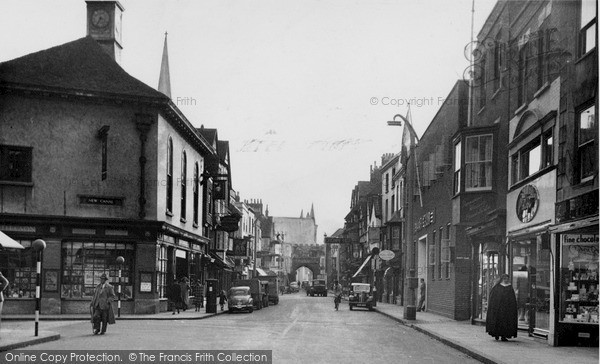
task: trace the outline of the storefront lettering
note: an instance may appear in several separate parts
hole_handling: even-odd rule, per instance
[[[36,227],[32,226],[26,226],[6,225],[0,225],[0,231],[7,231],[24,232],[28,232],[35,233],[36,231]]]
[[[593,243],[598,244],[600,240],[599,239],[599,235],[591,234],[580,234],[578,235],[567,234],[563,235],[563,244],[568,245],[586,243]]]

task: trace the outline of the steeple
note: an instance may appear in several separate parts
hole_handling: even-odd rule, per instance
[[[310,219],[311,217],[314,221],[315,220],[314,209],[314,203],[312,204],[311,204]]]
[[[171,98],[171,94],[170,75],[168,57],[167,37],[168,33],[165,31],[164,45],[161,66],[158,87],[158,91],[159,91]]]
[[[304,214],[302,209],[301,212],[300,217],[301,219],[304,218]]]
[[[267,216],[269,216],[268,204],[266,205],[265,216],[269,217]]]

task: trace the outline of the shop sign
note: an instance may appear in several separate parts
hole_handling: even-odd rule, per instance
[[[249,242],[245,239],[234,239],[233,242],[233,255],[237,257],[244,257],[248,255],[247,250],[247,242]]]
[[[380,252],[379,251],[379,256],[382,260],[387,261],[388,261],[394,258],[395,257],[395,253],[393,251],[389,250],[384,250]]]
[[[593,234],[563,234],[563,244],[567,245],[582,244],[599,244],[599,235]]]
[[[519,220],[524,223],[527,223],[533,220],[538,210],[539,204],[539,193],[537,189],[534,185],[525,185],[521,190],[517,198],[516,203],[516,213]]]
[[[414,223],[414,230],[417,231],[421,229],[426,227],[435,222],[435,215],[434,211],[428,211],[422,216]]]
[[[36,231],[36,227],[34,226],[27,226],[7,225],[0,225],[0,231],[22,232],[33,233],[37,232]]]

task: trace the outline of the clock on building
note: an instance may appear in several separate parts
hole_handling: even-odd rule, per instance
[[[98,10],[93,11],[91,18],[91,25],[97,28],[106,28],[110,21],[110,16],[108,12],[106,10],[102,9],[98,9]]]

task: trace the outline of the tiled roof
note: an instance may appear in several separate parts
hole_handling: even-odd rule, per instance
[[[203,126],[200,128],[195,129],[212,145],[216,142],[217,138],[217,129],[209,128],[204,128]]]
[[[69,92],[77,92],[111,96],[136,97],[151,98],[167,102],[168,97],[128,74],[111,58],[95,40],[90,37],[85,37],[80,39],[4,62],[0,64],[0,87],[14,87]]]
[[[221,140],[217,141],[217,151],[220,161],[225,163],[229,162],[225,160],[225,159],[229,151],[229,141],[228,141]]]

